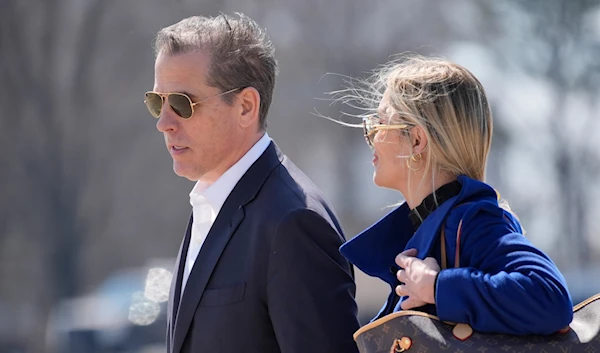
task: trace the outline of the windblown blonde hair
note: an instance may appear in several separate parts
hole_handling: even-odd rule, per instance
[[[438,58],[432,58],[415,55],[403,55],[376,69],[371,77],[366,80],[347,79],[347,88],[333,93],[337,100],[366,111],[365,115],[375,112],[384,92],[388,90],[389,102],[388,115],[390,124],[404,123],[422,127],[428,138],[428,157],[425,161],[425,175],[431,170],[448,172],[456,176],[463,174],[477,180],[484,181],[487,161],[492,139],[492,113],[483,86],[472,73],[460,65]]]

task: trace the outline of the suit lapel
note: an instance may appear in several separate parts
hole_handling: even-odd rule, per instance
[[[179,251],[174,268],[176,277],[171,282],[169,298],[167,309],[167,327],[168,343],[171,347],[173,342],[174,325],[177,312],[174,308],[178,308],[181,295],[181,286],[188,247],[191,237],[192,215],[190,215],[184,238],[180,246]],[[170,348],[167,353],[171,353]]]
[[[268,176],[275,167],[281,163],[280,158],[283,158],[273,141],[262,155],[249,169],[240,180],[227,198],[207,236],[189,276],[183,296],[177,310],[174,314],[174,322],[172,352],[179,353],[183,344],[199,302],[217,263],[232,236],[244,218],[244,206],[254,198]],[[177,288],[181,288],[181,280],[182,266],[179,265],[178,273]],[[179,260],[185,256],[187,245],[180,250]],[[189,234],[186,234],[186,239],[189,239]],[[180,261],[185,263],[185,259]]]

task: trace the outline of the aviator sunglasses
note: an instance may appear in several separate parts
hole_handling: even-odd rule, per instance
[[[189,119],[194,113],[194,107],[199,104],[210,99],[218,97],[238,90],[241,88],[236,88],[211,96],[207,97],[196,102],[192,102],[192,99],[187,95],[183,93],[160,93],[152,91],[146,92],[144,102],[152,116],[159,119],[165,100],[174,112],[180,117],[184,119]]]
[[[381,124],[376,122],[380,120],[379,115],[375,114],[370,116],[363,118],[363,130],[365,139],[369,147],[373,148],[373,141],[375,134],[379,131],[384,130],[403,129],[407,129],[413,126],[412,125],[406,124]]]

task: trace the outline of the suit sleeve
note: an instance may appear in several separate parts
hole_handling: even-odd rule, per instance
[[[311,210],[301,209],[287,214],[274,229],[268,269],[267,298],[268,309],[278,343],[282,353],[310,352],[345,353],[359,352],[353,338],[353,334],[359,327],[357,319],[357,308],[354,298],[356,289],[350,265],[337,250],[344,240],[322,216]]]
[[[544,253],[533,246],[522,234],[518,224],[511,225],[503,216],[503,210],[480,210],[468,223],[463,225],[463,239],[461,261],[471,267],[447,269],[440,272],[436,286],[436,304],[439,318],[444,321],[468,323],[477,331],[523,335],[528,334],[550,334],[567,326],[573,318],[572,304],[564,278],[555,265]]]

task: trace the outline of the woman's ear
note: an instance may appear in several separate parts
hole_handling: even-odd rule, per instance
[[[412,154],[420,154],[424,152],[426,147],[428,143],[427,135],[425,133],[424,129],[420,126],[416,126],[411,129],[410,133],[412,149]]]

